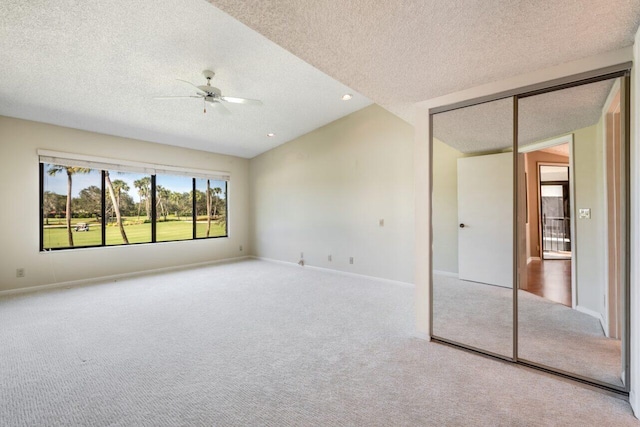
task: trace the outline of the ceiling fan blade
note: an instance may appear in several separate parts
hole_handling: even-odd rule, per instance
[[[212,105],[217,112],[223,115],[230,115],[231,113],[222,103],[218,102],[213,102]]]
[[[196,89],[201,92],[206,94],[207,92],[201,89],[201,88],[194,84],[188,81],[180,79],[175,79],[177,80],[188,84]]]
[[[263,103],[259,100],[250,99],[234,97],[223,96],[221,99],[227,102],[240,104],[257,105],[263,105]]]
[[[192,98],[203,98],[200,96],[193,95],[191,96],[158,96],[152,98],[154,99],[173,99]]]

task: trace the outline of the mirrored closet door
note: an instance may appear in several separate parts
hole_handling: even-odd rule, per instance
[[[431,335],[432,339],[559,374],[623,393],[629,390],[628,226],[629,72],[621,67],[600,75],[578,76],[574,81],[543,85],[476,103],[440,108],[431,113],[432,221]]]
[[[519,186],[527,190],[519,195],[519,202],[528,208],[526,221],[520,224],[519,234],[525,237],[525,244],[520,256],[526,258],[526,273],[521,278],[518,293],[518,359],[606,385],[624,388],[626,380],[624,337],[626,326],[625,318],[626,220],[626,149],[623,118],[623,78],[614,78],[559,90],[518,98],[518,151],[524,167],[518,174]]]
[[[502,357],[511,358],[513,354],[513,142],[513,98],[508,98],[436,114],[432,117],[433,147],[433,181],[432,204],[433,238],[433,335],[447,340]]]

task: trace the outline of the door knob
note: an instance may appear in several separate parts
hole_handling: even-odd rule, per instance
[[[464,225],[466,224],[463,223],[459,224],[460,229],[461,228],[464,228],[466,226]]]

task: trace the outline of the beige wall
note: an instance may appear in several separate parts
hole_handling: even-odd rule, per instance
[[[591,219],[582,219],[576,218],[576,236],[574,236],[576,255],[575,259],[577,280],[577,306],[597,313],[601,313],[604,318],[605,266],[605,206],[603,165],[604,159],[604,143],[601,121],[596,125],[574,131],[574,138],[575,213],[582,208],[591,208]]]
[[[3,247],[0,263],[0,291],[107,276],[242,256],[249,251],[248,214],[248,160],[239,158],[180,148],[4,117],[0,117],[0,193],[5,202],[0,225]],[[39,253],[39,190],[37,149],[43,149],[111,158],[201,169],[227,171],[231,173],[229,188],[229,238],[211,239],[206,240],[57,251]],[[25,278],[16,278],[16,268],[25,268]],[[238,251],[242,244],[244,252]]]
[[[253,239],[252,246],[256,256],[297,263],[303,251],[305,264],[405,282],[413,282],[414,250],[413,127],[377,105],[372,105],[256,157],[250,161],[251,222]],[[349,257],[354,257],[354,265],[349,264]],[[379,226],[380,219],[384,219],[384,227]]]
[[[432,220],[433,224],[433,269],[439,272],[458,273],[458,213],[457,162],[459,158],[464,157],[463,153],[452,148],[434,137],[433,150],[433,190],[432,194],[433,202]]]

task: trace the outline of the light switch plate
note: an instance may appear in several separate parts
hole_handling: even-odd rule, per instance
[[[588,208],[582,208],[580,209],[579,210],[579,219],[590,219],[591,217],[591,210]]]

